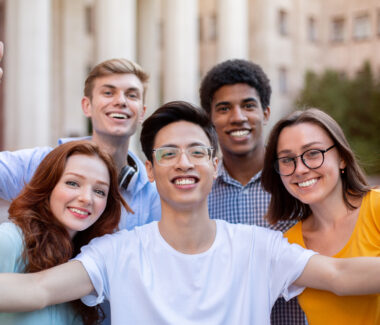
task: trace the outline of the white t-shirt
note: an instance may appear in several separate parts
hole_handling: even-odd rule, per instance
[[[134,324],[161,325],[167,324],[194,325],[235,324],[244,325],[253,324],[262,325],[270,323],[270,312],[275,301],[281,295],[289,299],[301,293],[304,288],[290,286],[301,274],[308,260],[315,253],[295,245],[291,245],[283,238],[282,233],[254,226],[227,223],[221,220],[216,220],[217,230],[214,244],[205,253],[190,255],[181,253],[172,248],[162,237],[159,231],[157,221],[137,228],[131,231],[123,230],[117,233],[94,239],[89,245],[82,248],[82,252],[75,258],[82,262],[89,275],[96,290],[94,294],[82,298],[83,302],[91,306],[100,303],[105,298],[110,301],[112,325]]]

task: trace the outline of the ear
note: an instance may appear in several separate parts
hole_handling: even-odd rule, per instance
[[[81,103],[82,109],[84,113],[85,116],[90,118],[91,116],[91,109],[92,105],[91,104],[91,100],[87,97],[86,96],[82,98]]]
[[[155,178],[154,179],[153,166],[151,161],[147,160],[145,162],[146,173],[147,171],[148,180],[152,183],[154,182]]]
[[[144,105],[141,111],[140,110],[139,122],[142,123],[144,117],[146,112],[147,107]]]
[[[218,165],[219,161],[218,157],[214,157],[212,160],[214,170],[214,174],[213,178],[216,179],[218,174]]]
[[[346,167],[346,163],[341,157],[339,165],[339,169],[345,169]]]
[[[264,115],[263,124],[266,125],[268,123],[270,116],[271,111],[269,106],[268,106],[264,109],[263,113]]]

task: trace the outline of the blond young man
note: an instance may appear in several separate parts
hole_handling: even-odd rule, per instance
[[[86,79],[84,89],[84,96],[81,102],[82,109],[85,115],[91,119],[93,130],[91,139],[113,157],[120,174],[119,181],[120,189],[124,198],[132,208],[135,214],[128,214],[124,211],[119,225],[120,229],[131,229],[136,226],[160,219],[160,207],[159,198],[154,184],[148,181],[144,166],[137,156],[129,150],[129,142],[131,137],[136,131],[137,126],[141,123],[146,110],[144,99],[148,80],[148,76],[138,64],[125,59],[111,59],[103,62],[94,67]],[[11,152],[5,151],[0,153],[0,198],[10,201],[16,197],[25,184],[30,180],[40,162],[53,149],[49,147],[39,147]],[[58,144],[78,139],[76,138],[59,139]]]

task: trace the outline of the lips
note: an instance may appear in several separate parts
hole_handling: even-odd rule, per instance
[[[234,137],[244,137],[248,135],[251,131],[248,129],[241,129],[237,130],[234,130],[226,132],[231,136]]]
[[[91,214],[88,210],[72,207],[67,208],[71,211],[71,213],[80,218],[86,218]]]
[[[110,112],[112,113],[108,113],[107,116],[109,116],[109,117],[121,120],[128,119],[129,117],[126,113]]]
[[[317,179],[315,178],[302,182],[300,182],[299,181],[298,186],[302,188],[308,187],[314,185],[317,181]]]
[[[182,177],[177,177],[172,180],[172,181],[175,185],[184,186],[188,185],[192,185],[198,182],[200,180],[196,177],[192,176],[180,176]]]

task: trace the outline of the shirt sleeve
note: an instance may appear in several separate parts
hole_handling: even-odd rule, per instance
[[[7,222],[0,225],[0,273],[10,273],[17,272],[21,271],[19,266],[24,264],[21,259],[21,255],[23,247],[21,233],[15,225]]]
[[[0,152],[0,198],[10,201],[16,197],[24,186],[25,184],[29,182],[39,164],[43,159],[53,148],[48,147],[19,150],[14,152],[6,151]]]
[[[272,249],[271,257],[272,255],[271,266],[271,290],[275,298],[282,295],[287,301],[298,295],[306,288],[300,287],[293,285],[293,283],[302,273],[311,256],[317,254],[314,251],[305,249],[296,244],[289,244],[288,240],[284,238],[281,232],[275,232],[271,234],[272,238],[271,251]]]
[[[81,253],[77,255],[74,259],[80,261],[86,270],[96,291],[82,298],[82,302],[89,306],[94,306],[104,301],[104,299],[108,297],[109,291],[109,286],[107,264],[110,266],[108,262],[111,260],[114,255],[111,235],[106,235],[102,237],[93,239],[89,244],[81,248]]]

